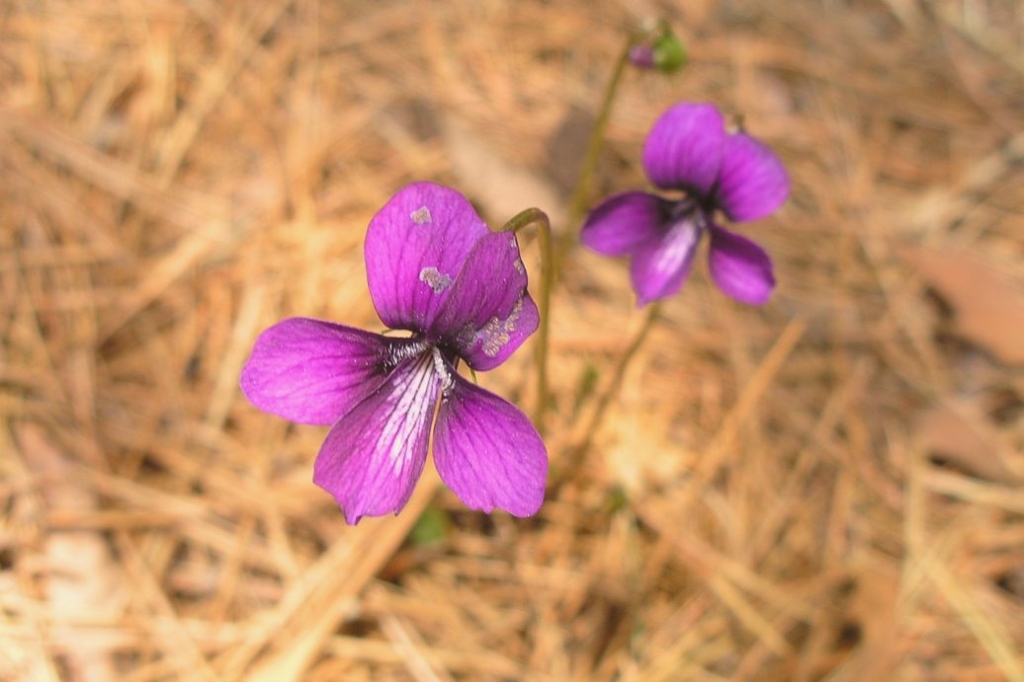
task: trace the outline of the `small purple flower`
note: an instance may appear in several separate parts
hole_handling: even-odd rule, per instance
[[[581,242],[602,255],[631,255],[631,278],[640,305],[678,293],[689,272],[698,243],[705,232],[710,234],[709,266],[712,277],[723,293],[745,304],[767,303],[775,283],[770,259],[766,252],[753,242],[720,226],[715,221],[716,210],[735,222],[755,220],[771,214],[783,204],[789,192],[789,180],[780,160],[766,145],[746,133],[726,133],[722,115],[713,105],[682,103],[671,108],[660,117],[647,136],[643,153],[643,166],[652,183],[662,189],[682,191],[682,197],[668,198],[640,191],[625,192],[608,198],[590,213],[581,231]]]
[[[489,512],[498,507],[520,517],[535,514],[543,500],[547,466],[546,447],[527,417],[514,405],[466,380],[455,371],[461,359],[475,370],[490,370],[505,361],[539,325],[538,309],[527,291],[527,277],[514,233],[492,233],[462,195],[451,189],[424,182],[402,188],[372,219],[365,240],[365,254],[369,290],[378,315],[389,328],[409,330],[412,335],[402,339],[308,318],[290,318],[262,332],[241,375],[241,389],[256,407],[296,422],[332,426],[314,465],[314,482],[334,496],[352,525],[362,517],[397,513],[407,502],[431,450],[440,477],[468,507]]]

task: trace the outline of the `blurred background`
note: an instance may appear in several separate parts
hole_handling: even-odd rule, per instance
[[[150,0],[143,2],[11,0],[0,18],[0,680],[288,682],[294,680],[1024,680],[1024,8],[1017,0],[540,1]],[[594,412],[644,314],[635,308],[625,263],[588,254],[569,239],[554,300],[549,500],[533,520],[469,512],[428,473],[404,513],[347,528],[331,497],[311,484],[312,462],[327,429],[292,425],[250,407],[236,384],[257,333],[282,317],[301,314],[379,330],[366,287],[361,245],[369,219],[393,192],[412,180],[441,181],[467,194],[493,226],[530,205],[549,211],[560,234],[579,231],[567,203],[605,84],[630,27],[661,17],[684,39],[692,60],[679,75],[628,72],[613,111],[598,181],[603,192],[645,187],[639,156],[646,130],[665,108],[681,100],[712,101],[777,150],[793,177],[792,197],[772,218],[739,228],[773,254],[779,288],[763,308],[737,306],[711,286],[701,257],[681,295],[670,299],[602,414]],[[529,408],[531,345],[479,381]],[[523,247],[536,282],[537,247],[529,237]]]

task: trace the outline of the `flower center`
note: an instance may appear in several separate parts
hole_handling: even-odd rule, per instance
[[[684,221],[692,223],[701,230],[706,229],[711,211],[702,203],[699,197],[688,195],[678,200],[668,202],[667,211],[666,210],[668,220],[675,223],[676,222]]]
[[[387,353],[384,362],[384,367],[388,370],[392,369],[404,360],[421,354],[428,350],[431,346],[427,342],[413,338],[397,341],[387,346]]]
[[[385,368],[389,371],[405,360],[411,358],[417,358],[416,365],[418,374],[433,374],[440,383],[442,394],[447,397],[453,388],[455,383],[452,363],[445,359],[445,355],[439,347],[427,341],[414,337],[408,342],[393,346],[389,349],[388,356],[384,364]]]

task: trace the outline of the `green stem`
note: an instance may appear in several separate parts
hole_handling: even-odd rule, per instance
[[[552,250],[551,225],[547,214],[536,208],[529,208],[521,211],[497,231],[517,233],[528,225],[536,225],[538,229],[542,268],[540,286],[538,342],[535,349],[535,359],[537,398],[534,421],[539,432],[543,435],[545,431],[545,418],[548,407],[549,394],[547,365],[548,359],[550,331],[550,323],[549,319],[551,292],[554,276],[554,266]]]
[[[642,38],[638,33],[632,33],[628,38],[624,47],[619,56],[604,92],[604,97],[589,140],[586,154],[573,195],[570,212],[570,221],[574,224],[578,222],[586,212],[592,197],[594,177],[603,147],[608,123],[613,103],[628,63],[631,49]],[[572,233],[566,230],[561,246],[568,246],[564,241],[571,239]]]
[[[620,358],[607,390],[601,397],[590,420],[587,431],[589,437],[596,430],[612,400],[619,390],[629,365],[646,339],[660,313],[660,302],[654,302],[648,306],[646,314],[641,326]]]
[[[585,428],[583,440],[569,451],[563,475],[570,471],[575,471],[582,463],[583,458],[590,447],[600,424],[613,399],[619,391],[629,365],[645,341],[658,318],[660,311],[660,302],[655,302],[648,306],[645,317],[640,327],[619,359],[609,384],[596,405]]]

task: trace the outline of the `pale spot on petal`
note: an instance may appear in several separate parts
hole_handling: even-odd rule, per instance
[[[429,210],[425,205],[410,213],[411,220],[418,225],[428,224],[432,222],[432,217]]]
[[[453,283],[453,279],[449,275],[439,272],[437,268],[432,266],[423,268],[419,274],[419,280],[429,285],[435,294],[439,294],[449,287]]]
[[[495,316],[489,319],[482,329],[478,332],[478,336],[482,341],[482,350],[486,356],[495,357],[501,350],[503,346],[509,342],[511,333],[514,332],[523,308],[522,299],[519,299],[507,319],[501,320]]]

